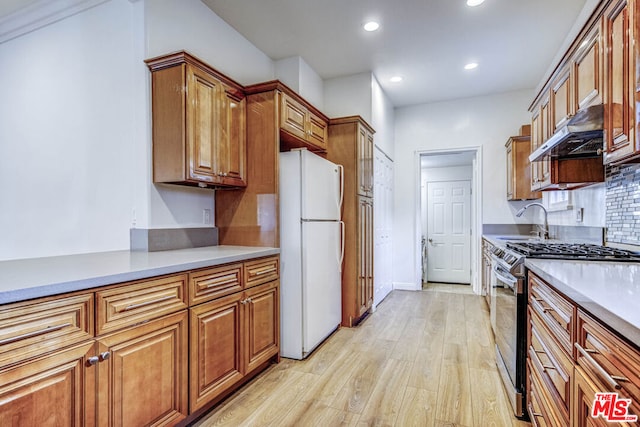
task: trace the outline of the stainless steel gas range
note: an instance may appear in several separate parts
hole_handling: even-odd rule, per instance
[[[494,246],[492,253],[492,283],[491,306],[491,322],[495,337],[497,365],[515,414],[519,418],[526,418],[525,386],[526,382],[526,356],[527,271],[524,264],[526,258],[540,258],[605,262],[610,261],[622,262],[626,261],[635,262],[640,261],[640,253],[636,253],[598,245],[582,243],[567,243],[536,241],[507,240],[501,245]]]

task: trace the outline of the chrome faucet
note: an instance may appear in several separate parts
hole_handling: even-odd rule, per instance
[[[542,204],[537,202],[533,202],[526,205],[522,208],[516,213],[516,217],[521,217],[526,209],[532,206],[538,206],[543,210],[544,214],[544,228],[537,224],[537,227],[541,228],[542,236],[543,239],[549,239],[548,213],[546,209]]]

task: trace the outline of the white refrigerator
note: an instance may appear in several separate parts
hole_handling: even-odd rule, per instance
[[[343,187],[343,168],[305,149],[297,149],[292,151],[280,153],[279,165],[281,276],[280,299],[280,348],[281,356],[299,360],[306,357],[339,326],[341,319],[341,268],[344,255],[344,223],[340,221]]]

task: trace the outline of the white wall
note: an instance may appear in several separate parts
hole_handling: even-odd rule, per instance
[[[0,79],[2,83],[0,109],[0,253],[0,259],[9,259],[128,248],[130,227],[135,194],[131,183],[137,179],[137,168],[146,169],[146,163],[138,164],[137,145],[140,94],[138,90],[140,63],[135,62],[136,15],[129,1],[111,1],[7,42],[0,45]]]
[[[324,81],[324,113],[330,117],[338,117],[359,115],[366,121],[373,126],[372,121],[372,77],[371,73],[362,73],[354,75],[330,79]]]
[[[371,113],[371,124],[376,132],[374,139],[375,145],[379,148],[388,156],[393,159],[394,151],[395,112],[394,107],[388,97],[384,92],[374,76],[371,82],[371,100],[372,104]]]
[[[394,239],[394,282],[413,283],[420,278],[415,277],[416,243],[416,210],[419,192],[416,188],[419,172],[419,163],[416,158],[416,151],[451,149],[482,146],[483,194],[482,216],[484,223],[515,223],[515,213],[520,206],[509,204],[506,200],[506,157],[504,145],[510,135],[515,134],[522,124],[530,123],[530,113],[526,110],[533,96],[533,91],[526,90],[495,95],[398,108],[395,112],[395,149],[394,154],[395,180]]]
[[[569,210],[553,211],[548,213],[548,221],[550,225],[575,226],[606,227],[606,183],[602,183],[584,188],[571,191],[572,203],[573,209]],[[583,208],[583,222],[576,222],[576,212],[579,208]],[[549,192],[543,192],[543,203],[548,207]],[[532,216],[534,222],[543,220],[542,214],[539,212],[537,218]]]
[[[324,107],[323,81],[317,73],[299,56],[295,56],[275,61],[275,78],[279,80],[296,92],[315,107],[322,112]]]

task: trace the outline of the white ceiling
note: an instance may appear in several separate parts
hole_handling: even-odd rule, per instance
[[[586,0],[489,0],[477,7],[469,8],[464,0],[201,0],[273,60],[299,55],[324,79],[372,71],[395,106],[400,106],[524,89],[533,89],[539,84],[584,5]],[[361,26],[370,19],[377,19],[382,26],[376,33],[365,33]],[[480,67],[469,72],[462,67],[469,61],[477,61]],[[389,83],[389,77],[402,74],[404,81],[399,84]]]
[[[324,79],[372,71],[393,104],[400,106],[533,88],[539,84],[584,5],[586,0],[489,0],[474,9],[466,6],[465,0],[201,0],[273,60],[299,55]],[[0,19],[21,8],[52,0],[0,0]],[[362,24],[371,19],[379,20],[381,27],[377,32],[367,33],[362,30]],[[471,61],[479,62],[479,68],[466,72],[462,66]],[[400,74],[404,79],[402,83],[390,83],[389,77]]]

